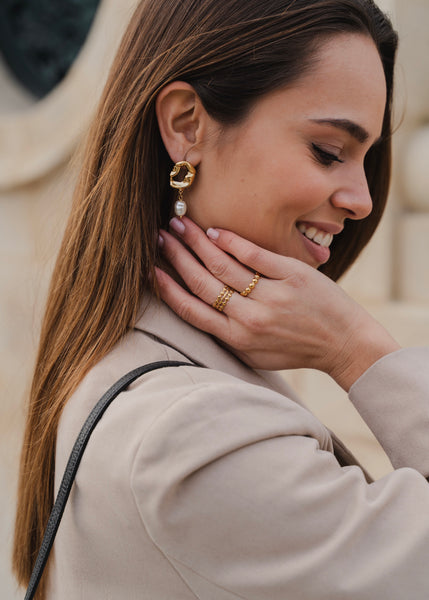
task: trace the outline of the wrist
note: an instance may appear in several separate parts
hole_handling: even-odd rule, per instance
[[[385,356],[402,348],[395,339],[374,319],[370,318],[366,323],[361,323],[348,338],[342,349],[334,366],[331,370],[329,374],[336,382],[341,387],[347,392],[359,377],[376,362]]]

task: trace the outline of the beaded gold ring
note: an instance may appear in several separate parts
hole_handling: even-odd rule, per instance
[[[220,312],[224,312],[223,311],[234,292],[234,290],[228,286],[226,284],[216,299],[216,301],[212,304],[213,308],[214,308]]]
[[[240,291],[240,295],[245,297],[249,295],[255,287],[259,280],[261,276],[258,272],[255,272],[254,276],[251,282],[248,287],[246,287],[241,293]]]

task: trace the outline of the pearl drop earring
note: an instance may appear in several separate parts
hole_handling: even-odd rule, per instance
[[[192,164],[187,161],[179,161],[174,166],[170,174],[170,186],[178,190],[178,198],[175,203],[174,207],[174,211],[177,217],[181,218],[186,214],[187,208],[186,202],[183,198],[184,189],[191,186],[195,177],[196,171]],[[186,168],[187,172],[182,180],[178,181],[174,179],[180,172],[182,168]]]

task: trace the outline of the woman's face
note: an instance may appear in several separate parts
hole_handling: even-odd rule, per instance
[[[323,45],[312,70],[293,86],[269,94],[258,101],[246,119],[237,126],[219,129],[202,144],[201,158],[195,183],[186,193],[189,216],[204,228],[213,227],[226,228],[274,252],[299,259],[316,268],[327,261],[330,255],[329,246],[334,235],[342,230],[345,219],[363,219],[372,211],[372,205],[364,170],[365,155],[381,134],[386,100],[386,87],[382,64],[373,41],[362,35],[338,35]]]

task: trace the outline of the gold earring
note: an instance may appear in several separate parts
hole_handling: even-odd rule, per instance
[[[192,164],[187,161],[179,161],[174,166],[170,174],[170,186],[178,190],[178,198],[174,206],[175,215],[181,218],[186,214],[187,206],[183,198],[183,193],[184,189],[191,186],[195,177],[196,171]],[[186,168],[187,172],[182,180],[178,181],[174,179],[180,172],[182,168]]]

